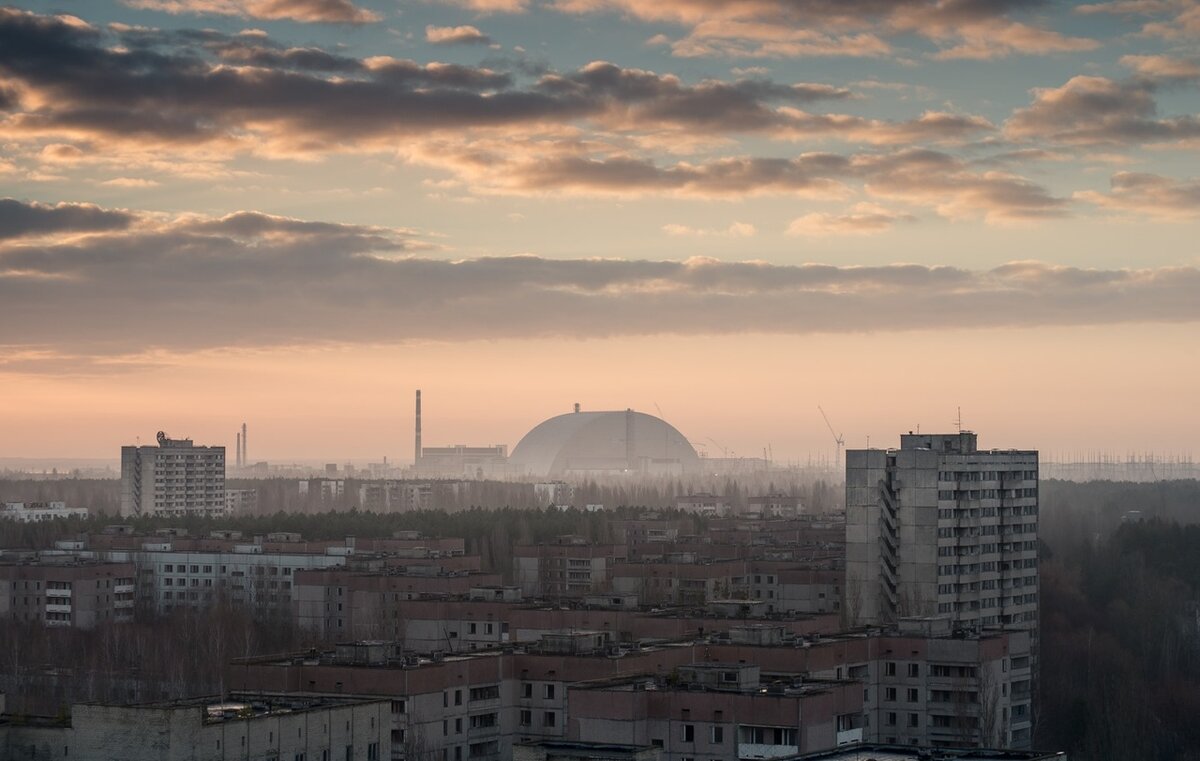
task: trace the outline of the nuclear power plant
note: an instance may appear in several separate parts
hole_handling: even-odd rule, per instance
[[[673,475],[697,472],[700,467],[700,458],[685,436],[667,422],[657,417],[629,409],[621,411],[582,411],[579,404],[574,404],[574,411],[553,417],[532,428],[519,442],[509,457],[507,445],[473,446],[461,444],[439,447],[423,447],[421,393],[416,391],[414,471],[425,475],[486,478],[560,478],[568,476],[594,476],[628,474]]]
[[[632,473],[655,475],[670,475],[694,472],[699,469],[699,457],[687,439],[675,428],[660,418],[633,410],[584,412],[576,405],[575,411],[548,419],[535,427],[521,439],[513,451],[509,466],[525,475],[554,478],[573,475]]]

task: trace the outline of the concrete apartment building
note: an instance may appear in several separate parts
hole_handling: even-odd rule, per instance
[[[643,604],[701,606],[716,600],[763,601],[765,614],[808,614],[839,612],[843,577],[842,571],[807,567],[792,562],[740,559],[701,561],[687,552],[683,557],[667,559],[661,562],[621,563],[614,565],[611,571],[611,589],[614,593],[636,595]]]
[[[32,523],[58,519],[76,518],[85,520],[88,516],[87,508],[68,508],[64,501],[50,501],[48,502],[5,502],[0,510],[0,520],[7,520],[23,523]]]
[[[121,452],[121,516],[168,516],[194,514],[218,516],[226,513],[225,479],[225,446],[196,446],[191,439],[172,439],[160,431],[157,435],[157,446],[123,446]]]
[[[580,597],[609,589],[610,568],[628,558],[625,544],[594,544],[580,537],[560,537],[555,542],[532,545],[517,545],[514,549],[514,567],[515,581],[526,597]]]
[[[956,626],[977,629],[1000,626],[1031,629],[1036,639],[1038,612],[1038,453],[1024,450],[978,450],[976,433],[905,434],[898,450],[848,450],[846,454],[847,547],[845,604],[852,623],[885,624],[906,616],[948,616]]]
[[[136,570],[139,599],[160,613],[168,613],[176,607],[206,607],[222,599],[238,605],[291,610],[293,578],[301,570],[327,568],[344,565],[356,550],[351,542],[304,542],[295,534],[272,534],[244,541],[237,532],[216,532],[219,537],[195,538],[164,533],[150,537],[125,534],[93,535],[82,542],[72,543],[71,550],[104,560],[131,564]]]
[[[0,618],[23,622],[39,622],[48,627],[91,629],[100,623],[130,621],[133,614],[135,587],[134,567],[127,563],[109,563],[50,557],[13,562],[0,561]]]
[[[433,502],[433,486],[429,484],[387,480],[389,481],[371,482],[360,485],[358,506],[361,510],[384,513],[391,512],[408,512],[431,509]]]
[[[630,640],[614,636],[614,630],[575,628],[543,633],[538,641],[473,652],[419,655],[392,642],[349,643],[328,651],[240,660],[228,668],[227,681],[238,689],[386,698],[392,701],[392,757],[398,759],[453,758],[495,760],[508,758],[514,743],[565,740],[654,746],[659,739],[665,758],[763,758],[834,747],[839,742],[883,742],[922,747],[971,747],[983,745],[1028,745],[1029,717],[1016,707],[1027,704],[1030,678],[1027,632],[996,632],[982,636],[945,634],[934,621],[906,622],[907,630],[800,636],[779,624],[740,624],[723,631],[671,640]]]
[[[0,756],[11,761],[40,761],[65,758],[81,761],[245,761],[252,759],[274,759],[281,761],[381,761],[389,758],[390,703],[386,701],[323,697],[273,696],[256,693],[142,705],[74,704],[66,718],[44,719],[25,717],[19,722],[0,720]]]
[[[786,683],[763,674],[759,666],[746,663],[700,662],[678,667],[669,678],[649,676],[625,677],[571,686],[568,697],[569,711],[568,738],[573,740],[617,743],[661,748],[663,761],[681,761],[698,758],[728,758],[747,759],[774,758],[861,741],[863,691],[860,684],[852,680],[831,681],[794,678]]]

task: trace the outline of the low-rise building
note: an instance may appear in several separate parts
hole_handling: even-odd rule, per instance
[[[765,675],[758,665],[742,663],[698,662],[678,667],[669,675],[625,677],[573,685],[568,692],[569,720],[567,737],[572,740],[613,742],[661,748],[663,761],[681,761],[698,757],[750,759],[773,758],[813,750],[826,749],[862,740],[863,687],[856,680],[816,680],[783,674]]]
[[[24,523],[41,522],[51,520],[72,518],[85,519],[89,516],[86,508],[67,508],[65,501],[49,501],[47,502],[5,502],[0,510],[0,520],[7,520]]]
[[[307,761],[380,761],[388,757],[391,718],[389,701],[252,693],[141,705],[74,704],[66,717],[0,721],[0,755],[11,761],[38,761],[65,758],[80,761],[182,761],[193,758],[208,761],[243,761],[247,759],[303,759]]]

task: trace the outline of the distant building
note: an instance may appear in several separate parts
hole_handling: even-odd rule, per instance
[[[732,509],[730,501],[722,497],[708,493],[700,493],[698,494],[681,495],[676,497],[675,508],[681,511],[694,513],[709,517],[728,515]]]
[[[251,515],[257,513],[258,501],[258,491],[254,489],[226,489],[226,513],[232,516]]]
[[[387,480],[385,481],[364,483],[359,488],[359,499],[358,506],[361,510],[381,513],[398,512],[408,512],[431,509],[433,505],[433,488],[431,484]]]
[[[63,501],[25,503],[21,502],[6,502],[0,510],[0,519],[26,523],[47,521],[48,520],[74,518],[86,519],[88,515],[87,508],[68,508]]]
[[[542,422],[523,437],[514,449],[509,464],[515,473],[542,478],[560,478],[568,475],[631,474],[672,475],[699,471],[700,461],[693,447],[677,429],[659,418],[632,410],[616,411],[581,412],[577,408],[575,412],[557,416]]]
[[[190,514],[223,515],[226,509],[225,492],[225,446],[196,446],[191,439],[172,439],[160,431],[157,436],[158,446],[122,446],[121,493],[121,516],[165,516]]]
[[[625,545],[607,544],[593,544],[581,537],[558,537],[554,542],[534,545],[519,545],[514,548],[514,569],[516,582],[525,596],[561,596],[582,597],[597,592],[608,590],[611,570],[615,563],[623,562],[628,558]]]
[[[572,485],[562,481],[553,481],[551,482],[541,482],[534,484],[535,501],[538,506],[574,506],[575,489]]]
[[[328,502],[340,499],[345,493],[345,481],[341,479],[319,478],[298,480],[298,495],[302,497],[311,495],[315,498]]]
[[[748,498],[746,513],[747,517],[753,517],[767,519],[794,518],[800,515],[802,508],[800,497],[782,494],[771,494],[767,495]]]
[[[39,622],[48,627],[68,627],[90,629],[103,622],[132,620],[135,597],[135,572],[132,563],[108,563],[65,558],[56,560],[48,558],[0,564],[0,618],[28,622]]]
[[[508,471],[508,451],[506,445],[483,446],[469,446],[460,444],[446,447],[423,447],[415,465],[416,472],[422,475],[431,476],[476,478],[480,479],[504,477]]]
[[[978,450],[976,433],[965,432],[950,434],[903,434],[899,450],[848,450],[846,454],[847,552],[846,608],[852,622],[863,624],[887,623],[906,616],[946,616],[958,626],[973,629],[1002,626],[1031,629],[1036,634],[1038,615],[1038,452],[1025,450]]]

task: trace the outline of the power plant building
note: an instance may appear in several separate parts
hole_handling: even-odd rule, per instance
[[[699,471],[700,460],[694,448],[678,430],[660,418],[631,410],[582,412],[577,407],[575,412],[551,418],[532,429],[516,446],[509,461],[511,469],[517,474],[543,478],[559,478],[570,475],[596,475],[631,473],[653,475],[671,475]]]
[[[178,516],[190,514],[221,515],[226,513],[225,464],[225,446],[196,446],[191,439],[171,439],[161,430],[157,435],[158,446],[123,446],[121,461],[121,516]]]

